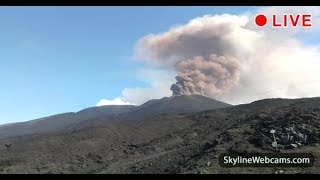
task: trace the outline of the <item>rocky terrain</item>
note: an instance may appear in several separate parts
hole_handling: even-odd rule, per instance
[[[258,173],[320,173],[320,98],[288,99],[268,99],[242,105],[232,106],[201,96],[176,96],[148,102],[143,105],[121,112],[96,116],[68,126],[56,131],[26,134],[22,136],[3,136],[0,142],[0,173],[139,173]],[[276,153],[289,152],[305,152],[312,153],[316,157],[314,167],[295,167],[285,168],[281,167],[263,168],[224,168],[218,165],[218,158],[220,154],[227,152],[272,152]],[[273,137],[269,130],[275,130],[278,150],[272,145]],[[65,118],[63,122],[69,119]]]

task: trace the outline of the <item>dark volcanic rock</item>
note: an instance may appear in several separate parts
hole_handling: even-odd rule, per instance
[[[148,173],[260,173],[272,173],[280,171],[274,168],[223,168],[218,165],[218,158],[221,153],[232,152],[275,152],[271,145],[273,137],[269,130],[274,129],[279,148],[283,152],[310,152],[314,154],[317,162],[319,161],[320,115],[320,98],[298,99],[291,100],[285,99],[273,99],[263,100],[248,104],[217,109],[182,115],[181,112],[185,113],[191,107],[202,106],[198,103],[189,103],[189,108],[182,106],[179,113],[168,110],[174,108],[178,109],[171,99],[164,98],[158,101],[152,101],[144,105],[146,109],[150,110],[151,114],[146,113],[146,118],[127,120],[121,119],[131,115],[136,118],[143,115],[143,111],[135,108],[118,116],[113,116],[114,120],[97,119],[89,122],[100,122],[89,126],[78,126],[76,131],[51,134],[40,134],[36,136],[26,136],[22,138],[0,139],[0,173],[7,173]],[[312,167],[283,169],[284,172],[309,173],[320,173],[319,163]],[[13,144],[9,149],[4,146],[9,142]],[[187,100],[197,98],[199,97],[191,97]]]

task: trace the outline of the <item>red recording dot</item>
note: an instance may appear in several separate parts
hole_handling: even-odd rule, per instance
[[[263,26],[267,23],[267,19],[266,16],[265,16],[261,14],[259,15],[257,15],[255,19],[256,24],[259,26]]]

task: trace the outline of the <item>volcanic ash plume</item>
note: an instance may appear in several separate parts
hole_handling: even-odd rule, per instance
[[[174,95],[185,95],[198,94],[217,97],[223,95],[232,87],[238,83],[240,71],[240,59],[245,59],[243,55],[251,48],[251,42],[255,39],[257,34],[254,32],[243,28],[247,21],[247,19],[243,17],[227,15],[207,16],[194,19],[185,25],[175,27],[164,33],[155,35],[150,35],[142,38],[138,44],[138,51],[144,60],[152,64],[162,66],[173,69],[177,72],[176,81],[170,88]]]
[[[146,62],[150,69],[148,73],[144,73],[142,80],[150,83],[150,87],[138,88],[125,88],[120,99],[138,104],[154,98],[160,98],[164,96],[177,95],[201,94],[215,99],[233,104],[248,103],[260,99],[279,97],[284,98],[313,97],[320,95],[320,45],[318,41],[309,41],[312,36],[319,33],[320,21],[320,7],[301,7],[297,8],[287,7],[264,7],[254,11],[249,11],[244,14],[236,15],[225,14],[217,15],[208,15],[195,18],[184,24],[176,25],[164,32],[155,34],[150,34],[143,37],[136,43],[135,55],[137,59]],[[272,28],[271,26],[259,27],[255,24],[255,18],[257,14],[264,14],[270,18],[274,12],[278,14],[300,14],[308,12],[312,14],[313,28]]]
[[[194,58],[178,62],[175,67],[179,73],[176,77],[177,82],[170,87],[174,95],[189,95],[194,94],[207,95],[211,95],[218,96],[229,90],[230,88],[238,82],[239,78],[239,71],[240,67],[237,59],[231,57],[223,56],[212,55],[207,58],[202,57],[198,56]]]

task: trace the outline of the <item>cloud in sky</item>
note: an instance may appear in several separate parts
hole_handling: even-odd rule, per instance
[[[126,88],[121,92],[121,96],[120,96],[114,99],[116,100],[111,101],[107,100],[108,104],[104,103],[106,99],[101,99],[97,105],[101,105],[100,101],[101,102],[105,105],[109,105],[116,104],[120,105],[125,103],[127,104],[129,103],[135,105],[139,105],[151,99],[156,99],[171,95],[171,91],[168,87],[174,82],[174,73],[166,70],[156,69],[152,69],[142,70],[138,73],[138,77],[140,80],[149,84],[149,87],[142,87]]]
[[[96,105],[97,106],[114,105],[133,105],[132,103],[124,101],[123,100],[119,98],[116,98],[112,100],[105,99],[101,99]]]
[[[151,66],[147,76],[153,77],[146,81],[151,84],[151,88],[125,88],[119,98],[133,103],[140,104],[147,100],[171,95],[170,86],[174,94],[201,94],[233,104],[246,103],[259,99],[276,97],[289,98],[320,96],[320,60],[320,44],[305,44],[297,35],[308,36],[308,33],[314,33],[319,31],[320,23],[320,7],[264,7],[255,12],[246,12],[240,15],[223,14],[219,15],[209,15],[195,18],[183,25],[173,27],[162,33],[146,35],[137,42],[136,51],[137,57],[143,62]],[[269,16],[273,13],[279,14],[286,13],[313,13],[313,27],[309,29],[295,28],[276,29],[268,26],[263,28],[254,25],[254,18],[259,12]],[[151,71],[155,68],[162,68],[161,73]]]
[[[149,87],[144,87],[126,88],[122,91],[121,98],[122,98],[127,101],[132,102],[139,105],[151,99],[158,99],[167,96],[171,96],[171,95],[170,85],[175,81],[174,78],[174,72],[168,70],[164,70],[151,68],[148,70],[140,70],[139,75],[140,79],[150,85]]]

